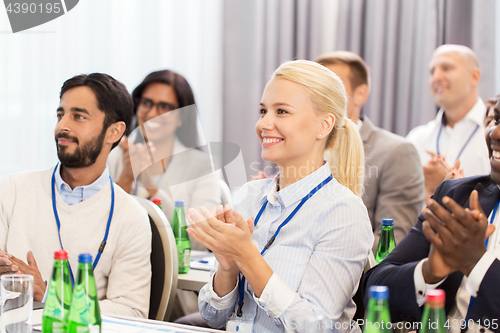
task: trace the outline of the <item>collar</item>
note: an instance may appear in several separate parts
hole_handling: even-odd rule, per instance
[[[70,186],[63,180],[60,173],[61,163],[58,163],[57,168],[55,173],[55,177],[56,187],[60,194],[66,193],[67,194],[76,194],[81,193],[81,201],[82,201],[91,197],[95,194],[100,191],[109,180],[109,170],[107,164],[104,171],[98,179],[91,184],[83,186],[79,186],[71,190]]]
[[[303,199],[310,191],[327,178],[331,173],[328,161],[324,161],[323,166],[309,175],[277,192],[276,184],[280,173],[277,174],[265,190],[260,200],[260,206],[267,200],[271,204],[275,206],[283,205],[285,207],[292,205]]]
[[[479,98],[475,104],[469,111],[465,116],[465,117],[458,122],[459,123],[466,120],[466,119],[471,121],[475,124],[479,125],[482,128],[484,128],[484,121],[486,109],[486,106],[481,98]],[[444,116],[444,109],[441,107],[436,118],[438,124],[442,124],[446,127],[446,119]]]
[[[363,125],[363,119],[361,118],[359,118],[356,123],[356,125],[358,132],[360,131]]]

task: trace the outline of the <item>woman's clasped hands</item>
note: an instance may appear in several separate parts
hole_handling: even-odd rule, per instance
[[[236,263],[253,244],[252,239],[254,227],[254,219],[251,218],[245,221],[242,216],[235,211],[228,205],[225,206],[219,205],[216,210],[209,211],[204,206],[199,207],[201,214],[192,208],[188,210],[187,220],[192,227],[186,230],[193,238],[213,252],[222,269],[229,270],[238,269]]]

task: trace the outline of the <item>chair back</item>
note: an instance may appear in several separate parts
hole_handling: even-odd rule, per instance
[[[168,321],[174,305],[174,301],[177,288],[178,270],[178,259],[175,239],[169,222],[165,215],[157,205],[146,199],[135,196],[134,197],[147,211],[151,225],[152,237],[151,267],[152,271],[150,300],[149,319],[164,321]]]
[[[218,179],[219,185],[221,189],[221,193],[222,205],[224,205],[228,204],[233,208],[234,208],[233,204],[232,195],[231,191],[229,187],[223,179]]]

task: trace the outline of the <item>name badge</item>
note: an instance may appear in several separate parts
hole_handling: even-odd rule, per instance
[[[248,316],[244,315],[240,317],[236,316],[236,314],[233,314],[229,320],[226,326],[226,331],[229,332],[248,333],[252,333],[253,331],[253,325],[254,317],[252,316]]]

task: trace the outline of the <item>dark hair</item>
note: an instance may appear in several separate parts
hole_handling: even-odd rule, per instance
[[[350,69],[350,74],[349,79],[353,92],[359,85],[365,84],[370,88],[370,71],[368,66],[361,57],[356,54],[352,52],[346,51],[336,51],[322,55],[315,60],[318,63],[325,66],[329,65],[342,64],[347,65]]]
[[[133,91],[132,95],[134,102],[134,114],[136,114],[138,105],[144,89],[150,84],[155,83],[162,83],[172,87],[176,95],[179,104],[179,108],[195,104],[194,94],[188,82],[182,75],[170,70],[163,70],[150,73]],[[176,130],[176,135],[183,144],[188,147],[196,147],[200,145],[197,132],[196,113],[192,112],[181,112],[182,125]],[[137,127],[137,123],[135,120],[133,127]]]
[[[129,93],[124,85],[109,75],[100,73],[94,73],[90,74],[83,74],[75,76],[65,81],[60,92],[60,99],[65,92],[73,88],[84,86],[91,88],[97,97],[98,109],[105,113],[105,117],[103,127],[103,132],[112,124],[121,121],[125,122],[126,128],[125,134],[129,129],[131,124],[133,113],[133,101]],[[119,140],[113,144],[112,149],[118,145]]]

